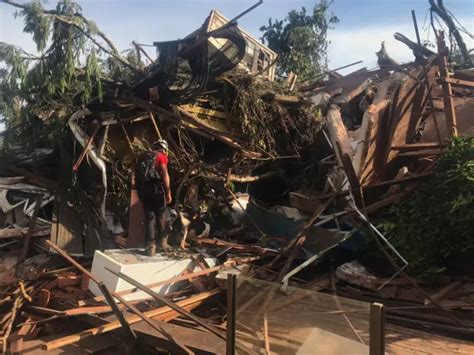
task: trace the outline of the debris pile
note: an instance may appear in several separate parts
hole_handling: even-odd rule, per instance
[[[145,343],[172,351],[225,351],[225,314],[219,299],[226,273],[231,272],[366,301],[378,300],[394,308],[388,314],[395,324],[440,330],[459,337],[473,337],[473,279],[451,278],[445,282],[422,285],[406,275],[407,262],[369,219],[408,195],[434,173],[438,160],[454,135],[472,136],[474,100],[472,70],[449,71],[446,45],[439,31],[437,54],[397,33],[396,37],[413,49],[417,61],[400,65],[389,57],[384,45],[378,54],[380,70],[361,69],[344,76],[332,70],[312,82],[299,83],[292,72],[285,81],[275,79],[276,54],[214,10],[199,29],[182,40],[155,43],[158,58],[144,70],[146,74],[132,85],[111,81],[102,81],[102,92],[67,119],[67,132],[53,150],[37,150],[29,156],[9,150],[0,164],[0,223],[1,255],[0,329],[3,351],[19,352],[40,337],[42,349],[53,350],[83,340],[122,328],[128,339],[146,338]],[[170,226],[175,248],[161,257],[146,258],[138,248],[144,245],[144,216],[133,182],[134,162],[159,137],[169,141],[173,204],[170,208]],[[382,271],[363,265],[353,257],[365,248],[363,236],[372,233],[389,262]],[[167,261],[174,265],[168,276],[150,274],[150,280],[139,274],[156,266],[159,271]],[[121,347],[104,337],[104,347]],[[81,320],[81,326],[74,326],[65,320]],[[188,245],[186,250],[178,248],[185,238]],[[331,266],[317,269],[316,262]]]

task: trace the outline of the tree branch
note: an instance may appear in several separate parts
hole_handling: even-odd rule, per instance
[[[63,16],[58,15],[54,15],[55,18],[59,21],[64,23],[75,27],[76,28],[88,38],[99,48],[103,51],[110,55],[123,64],[128,67],[132,70],[137,73],[142,73],[139,69],[134,66],[121,56],[118,53],[116,54],[102,46],[90,33],[86,32],[83,28],[73,21],[68,20]]]
[[[472,66],[472,62],[470,57],[469,52],[463,39],[456,26],[456,25],[444,6],[443,0],[437,0],[437,5],[434,0],[429,0],[430,5],[432,10],[445,22],[449,29],[449,30],[453,35],[458,45],[465,62],[468,67]]]
[[[107,35],[106,35],[95,26],[96,31],[91,31],[91,22],[87,19],[80,13],[76,13],[72,16],[68,16],[60,15],[54,10],[46,10],[42,9],[42,14],[52,16],[56,19],[62,22],[77,28],[97,46],[102,50],[112,56],[117,60],[137,73],[142,73],[138,68],[133,65],[119,54],[119,51]],[[28,9],[28,4],[20,4],[13,1],[7,0],[0,0],[0,3],[4,3],[14,7],[26,10]],[[94,32],[111,48],[108,50],[101,45],[96,41],[90,33]],[[88,29],[88,33],[80,26],[75,22],[74,22],[74,18],[79,19],[85,23]],[[71,17],[73,20],[66,20],[65,17]]]

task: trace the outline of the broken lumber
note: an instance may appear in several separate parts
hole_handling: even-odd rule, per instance
[[[92,134],[89,138],[82,152],[77,161],[74,165],[73,167],[73,171],[76,172],[79,168],[83,160],[86,156],[93,141],[99,130],[101,126],[102,125],[97,124]]]
[[[443,98],[445,117],[446,115],[447,131],[450,136],[458,136],[456,114],[453,102],[452,95],[452,91],[451,84],[447,81],[442,81]],[[448,66],[448,56],[447,58],[448,50],[444,39],[444,35],[443,31],[439,31],[437,37],[438,53],[439,69],[441,78],[449,79]]]
[[[474,81],[470,81],[452,78],[450,77],[440,77],[438,80],[441,84],[446,83],[448,83],[455,86],[465,87],[470,88],[474,88]]]
[[[444,298],[448,296],[448,294],[454,290],[462,285],[462,281],[456,281],[449,284],[436,293],[431,296],[431,300],[429,299],[425,299],[424,304],[428,305],[432,304],[433,300],[436,302],[441,302]]]
[[[228,267],[234,264],[229,262],[224,264],[210,268],[205,270],[201,270],[191,273],[182,275],[172,278],[147,285],[146,286],[150,288],[154,288],[160,286],[167,285],[171,285],[177,282],[187,280],[201,276],[210,274],[211,273],[216,272],[223,268]],[[79,307],[97,302],[100,302],[105,300],[104,296],[98,296],[93,298],[85,300],[80,300],[78,303]],[[115,293],[116,295],[123,296],[137,291],[137,288],[133,288]]]
[[[58,339],[48,342],[43,345],[43,350],[53,350],[61,347],[95,335],[106,333],[122,327],[119,321],[115,321],[104,325],[86,330]],[[217,288],[210,291],[202,293],[176,303],[179,306],[189,310],[193,309],[201,304],[205,300],[206,300],[222,291]],[[172,316],[177,317],[178,313],[168,306],[164,306],[143,313],[147,318],[156,318],[161,319]],[[141,318],[137,315],[130,315],[125,318],[128,324],[132,325],[133,324],[141,321]]]
[[[109,291],[105,284],[73,259],[65,252],[47,239],[46,243],[80,270],[83,274],[96,283],[113,311],[122,327],[126,330],[132,341],[135,340],[136,336],[114,299],[114,297],[117,299],[131,311],[157,331],[162,332],[166,337],[172,337],[163,331],[159,326],[153,322],[143,313],[130,303],[123,299],[121,296]],[[175,343],[187,353],[192,353],[185,346],[177,342]]]
[[[389,148],[393,150],[405,151],[423,149],[441,149],[445,146],[438,144],[440,143],[409,143],[405,144],[399,145],[394,145]]]
[[[28,232],[28,228],[8,228],[4,229],[0,229],[0,239],[15,238],[21,237],[25,237],[26,233]],[[51,227],[47,226],[48,227],[38,227],[34,228],[34,230],[31,236],[37,237],[49,235],[51,231]]]
[[[216,335],[222,339],[226,340],[226,336],[224,335],[212,326],[203,321],[191,313],[186,310],[182,307],[176,304],[155,292],[149,288],[130,277],[120,272],[116,272],[106,267],[105,269],[113,274],[152,296],[155,299],[163,303],[183,316],[192,320],[207,330]]]
[[[328,132],[329,137],[334,148],[338,160],[342,164],[342,155],[345,154],[352,155],[352,150],[348,136],[346,128],[342,120],[341,113],[339,107],[335,105],[331,105],[329,109],[325,120],[325,124]],[[340,146],[340,151],[334,147]]]

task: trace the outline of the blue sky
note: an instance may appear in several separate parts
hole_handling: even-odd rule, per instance
[[[393,33],[400,32],[415,40],[411,17],[411,10],[415,9],[422,34],[422,39],[433,38],[433,34],[428,32],[429,19],[427,15],[429,6],[428,0],[335,0],[330,9],[341,19],[334,30],[329,31],[328,38],[331,42],[328,53],[330,69],[359,60],[365,61],[358,67],[365,66],[372,68],[376,66],[375,52],[380,48],[381,41],[385,41],[389,53],[400,62],[407,62],[413,59],[410,51],[402,44],[393,39]],[[201,25],[203,21],[212,9],[217,9],[230,19],[257,1],[255,0],[136,0],[77,0],[81,5],[85,16],[93,20],[116,44],[121,49],[129,48],[132,40],[144,43],[181,38]],[[269,17],[281,19],[291,10],[303,6],[311,9],[315,1],[301,0],[264,0],[263,4],[239,21],[239,25],[255,36],[260,37],[259,27],[267,23]],[[34,53],[34,46],[29,35],[22,33],[22,19],[14,19],[13,15],[16,10],[9,6],[0,3],[0,41],[16,44]],[[444,0],[445,4],[456,16],[470,32],[474,34],[474,0]],[[49,0],[44,7],[55,7],[55,0]],[[474,41],[465,37],[468,47],[474,47]],[[358,69],[354,67],[347,71]]]

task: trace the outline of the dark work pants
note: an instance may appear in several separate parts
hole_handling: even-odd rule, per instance
[[[164,195],[160,194],[161,195],[150,196],[146,196],[140,199],[142,203],[145,217],[145,238],[147,245],[151,244],[156,242],[156,239],[160,242],[164,241],[166,230],[166,207]],[[157,228],[158,238],[155,237],[155,224]]]

